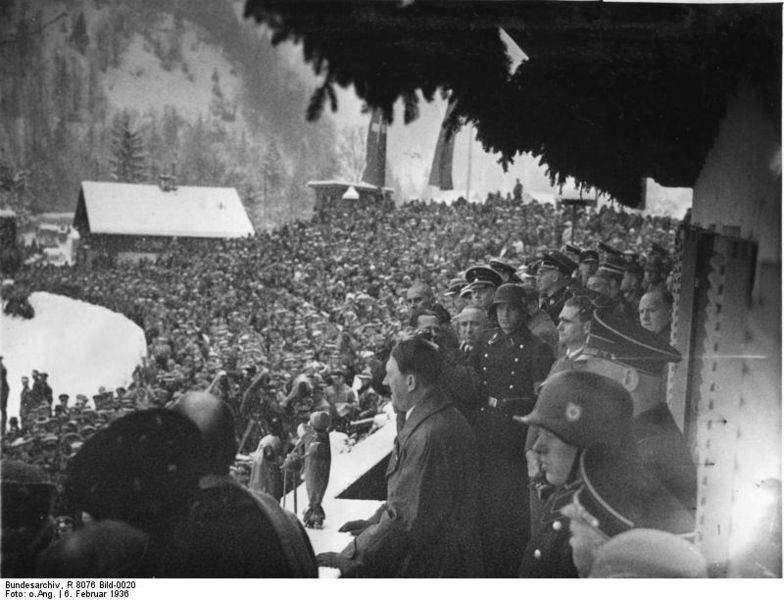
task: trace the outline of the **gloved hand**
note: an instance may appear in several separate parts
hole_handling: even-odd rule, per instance
[[[290,454],[286,456],[281,468],[286,471],[293,472],[299,472],[302,468],[303,462],[301,456],[295,452],[291,452]]]
[[[372,524],[369,521],[360,519],[359,520],[355,520],[344,523],[338,530],[340,532],[345,532],[349,533],[354,536],[358,535]]]
[[[357,573],[357,568],[355,563],[351,560],[343,556],[339,553],[333,552],[327,552],[316,555],[317,566],[334,568],[339,570],[342,578],[354,577]]]

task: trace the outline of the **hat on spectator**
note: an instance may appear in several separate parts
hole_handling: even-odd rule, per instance
[[[481,282],[496,287],[500,286],[503,282],[502,276],[488,265],[481,264],[479,265],[475,265],[467,269],[465,277],[469,283]]]
[[[579,257],[579,263],[588,262],[594,262],[598,263],[599,259],[599,255],[597,251],[591,249],[581,250]]]
[[[519,284],[513,283],[507,283],[500,286],[495,292],[489,311],[488,311],[492,319],[499,304],[510,304],[516,306],[521,309],[523,315],[528,316],[527,303],[527,294],[525,288]]]
[[[505,284],[506,283],[519,283],[520,279],[516,273],[516,269],[510,264],[504,261],[500,258],[493,258],[489,260],[489,266],[495,271],[500,274]]]
[[[539,271],[550,270],[555,270],[567,276],[572,274],[578,266],[576,263],[563,253],[559,251],[552,251],[550,252],[544,253],[541,263],[538,267]]]
[[[613,380],[594,373],[575,371],[561,371],[549,377],[543,384],[533,411],[526,416],[513,416],[516,421],[529,425],[535,425],[551,431],[566,443],[582,448],[597,442],[605,442],[626,447],[632,444],[631,435],[632,398],[625,388]]]
[[[639,260],[639,255],[631,250],[628,250],[623,252],[623,256],[625,261],[628,263],[637,263]]]
[[[573,297],[584,297],[588,298],[595,309],[612,308],[615,306],[615,302],[608,296],[600,292],[580,286],[573,286],[569,288]]]
[[[706,560],[695,546],[677,535],[667,532],[651,529],[635,528],[620,534],[600,546],[595,555],[590,574],[590,578],[707,578],[707,567]]]
[[[652,375],[660,375],[667,362],[679,362],[682,358],[678,351],[655,334],[641,327],[638,322],[613,315],[608,309],[596,309],[593,315],[590,333],[588,335],[583,353],[588,356],[594,356],[623,364]]]
[[[612,255],[608,255],[603,262],[600,263],[598,271],[601,273],[603,272],[611,275],[622,276],[627,264],[623,258]]]
[[[193,493],[204,470],[203,444],[200,431],[192,421],[183,415],[164,409],[151,409],[133,413],[116,420],[108,427],[92,435],[73,458],[69,466],[64,495],[68,505],[88,513],[97,520],[109,518],[121,520],[141,529],[149,529],[163,518],[176,514]]]
[[[467,285],[467,281],[463,278],[454,278],[449,281],[447,292],[443,292],[445,296],[454,296],[460,293],[463,288]]]
[[[616,248],[607,244],[604,242],[599,242],[598,247],[607,254],[619,257],[623,256],[622,252]]]
[[[661,530],[680,535],[690,535],[694,533],[694,518],[642,464],[639,457],[604,443],[590,445],[580,457],[579,472],[583,485],[575,492],[573,502],[587,511],[595,521],[591,524],[610,538],[629,529],[642,527]]]

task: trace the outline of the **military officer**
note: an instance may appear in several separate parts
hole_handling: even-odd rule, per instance
[[[577,267],[576,263],[563,253],[556,251],[545,253],[537,271],[537,286],[540,296],[541,309],[547,313],[555,324],[566,300],[571,294],[569,285],[572,281],[571,276]]]
[[[588,249],[584,249],[579,254],[578,277],[581,285],[586,286],[589,278],[591,275],[595,274],[598,268],[599,258],[598,252],[596,250]]]
[[[563,370],[570,369],[573,361],[583,350],[590,328],[591,318],[593,311],[593,305],[589,297],[584,295],[576,295],[566,301],[560,315],[557,328],[560,346],[564,354],[558,358],[551,368],[550,374]]]
[[[644,274],[643,267],[636,261],[630,261],[625,265],[623,278],[621,283],[620,290],[623,298],[627,305],[631,307],[637,307],[643,294],[642,281]]]
[[[466,279],[469,283],[471,294],[469,305],[487,311],[492,304],[495,291],[503,282],[501,275],[488,265],[480,264],[468,268],[466,271]]]
[[[666,365],[670,362],[678,362],[681,358],[679,352],[652,332],[645,330],[636,322],[618,317],[606,310],[595,310],[583,353],[573,362],[573,368],[596,373],[611,378],[620,383],[629,391],[634,403],[632,430],[642,462],[687,509],[696,510],[696,497],[697,477],[696,468],[684,436],[675,421],[666,403]]]
[[[513,415],[528,411],[533,406],[535,386],[546,377],[554,358],[547,344],[532,334],[525,324],[528,318],[526,292],[520,285],[506,283],[497,289],[490,311],[492,317],[497,317],[498,329],[486,332],[483,336],[476,354],[476,368],[483,383],[487,401],[476,415],[473,422],[479,444],[482,479],[480,502],[480,520],[486,576],[491,577],[508,577],[515,576],[529,532],[529,518],[526,487],[528,482],[524,448],[526,430],[511,419]],[[509,503],[509,498],[516,498],[518,502]]]

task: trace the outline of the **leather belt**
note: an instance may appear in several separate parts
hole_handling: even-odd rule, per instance
[[[526,397],[516,397],[502,398],[500,399],[490,396],[487,403],[491,408],[502,408],[512,403],[517,402],[524,402],[530,399]]]

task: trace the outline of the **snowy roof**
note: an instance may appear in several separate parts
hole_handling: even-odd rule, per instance
[[[309,181],[306,185],[311,188],[328,187],[337,187],[344,188],[353,187],[358,191],[376,191],[380,187],[363,182],[350,182],[335,180],[319,180],[315,181]],[[386,192],[391,192],[394,190],[389,187],[380,188]]]
[[[243,237],[255,232],[235,188],[181,186],[171,191],[163,191],[158,185],[84,181],[82,186],[73,224],[86,223],[91,233],[212,238],[228,238]]]

